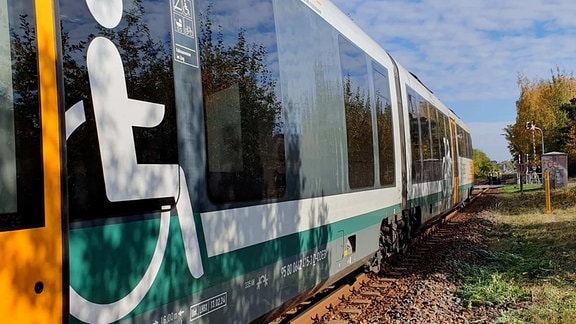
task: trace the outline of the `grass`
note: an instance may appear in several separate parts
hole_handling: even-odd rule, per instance
[[[505,185],[501,188],[501,192],[504,193],[517,193],[521,192],[520,190],[520,186],[515,184],[513,185]],[[524,184],[523,187],[523,192],[528,192],[539,191],[544,190],[542,185],[540,184]]]
[[[469,307],[484,306],[497,307],[502,311],[497,323],[576,323],[576,186],[569,189],[552,191],[553,214],[545,214],[545,199],[543,190],[537,190],[521,194],[513,191],[500,194],[494,210],[496,217],[496,227],[489,235],[490,244],[488,249],[481,251],[483,261],[481,265],[462,264],[461,268],[466,280],[465,286],[457,292],[466,301]]]

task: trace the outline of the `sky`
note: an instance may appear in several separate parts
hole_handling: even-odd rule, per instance
[[[572,75],[576,66],[576,5],[573,0],[346,0],[331,0],[335,4],[403,66],[415,74],[428,87],[471,128],[474,148],[481,150],[492,160],[502,161],[511,159],[503,129],[516,121],[515,101],[519,99],[518,76],[522,75],[531,80],[542,79],[549,80],[557,69]]]

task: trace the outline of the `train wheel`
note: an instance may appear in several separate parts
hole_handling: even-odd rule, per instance
[[[396,221],[398,229],[399,243],[399,251],[402,255],[406,253],[410,244],[412,238],[411,233],[411,225],[409,213],[403,212],[400,220]]]

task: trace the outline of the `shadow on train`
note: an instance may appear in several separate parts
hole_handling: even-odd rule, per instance
[[[282,134],[281,111],[275,88],[278,74],[262,64],[273,49],[252,42],[241,29],[236,34],[223,30],[211,31],[215,27],[209,19],[204,22],[199,33],[201,70],[172,63],[172,49],[165,43],[170,35],[145,23],[143,16],[151,2],[134,1],[123,13],[128,18],[111,31],[98,25],[88,12],[69,13],[76,20],[62,22],[65,95],[65,104],[68,109],[78,102],[83,102],[87,119],[68,139],[68,179],[71,228],[70,237],[70,286],[89,302],[104,305],[120,300],[127,301],[130,294],[148,288],[134,312],[142,314],[160,309],[165,313],[192,307],[187,298],[196,294],[195,300],[208,300],[223,292],[228,292],[228,311],[245,319],[261,315],[328,277],[331,255],[326,252],[314,266],[302,267],[308,254],[324,251],[332,234],[328,221],[329,210],[323,198],[302,205],[302,192],[310,193],[306,177],[302,177],[299,136]],[[85,54],[96,36],[108,39],[115,45],[123,65],[128,98],[142,102],[162,104],[165,114],[160,124],[154,127],[132,127],[138,165],[180,165],[185,173],[178,185],[185,183],[190,196],[178,195],[167,198],[117,202],[109,201],[104,169],[125,170],[126,161],[121,159],[104,160],[102,140],[106,136],[121,145],[120,129],[108,126],[106,135],[99,129],[98,110],[94,103],[95,93],[106,94],[105,83],[98,90],[88,74],[90,67]],[[146,197],[155,197],[157,192],[174,190],[166,182],[166,175],[173,171],[151,172],[146,186],[138,186],[139,174],[123,172],[124,179],[117,182],[118,191]],[[188,258],[193,252],[186,249],[186,241],[192,239],[184,230],[176,199],[191,199],[202,270],[197,278],[190,272]],[[172,205],[168,228],[164,228],[161,208]],[[285,166],[277,155],[277,145],[284,146]],[[238,132],[243,139],[237,143],[221,141],[235,137]],[[155,119],[154,112],[150,110],[143,120]],[[157,19],[171,19],[168,11]],[[63,17],[70,8],[62,5]],[[169,27],[171,22],[153,21]],[[311,196],[324,197],[321,190]],[[216,224],[209,217],[220,217]],[[117,312],[112,307],[102,312]],[[211,118],[218,118],[219,123],[212,123]],[[220,138],[215,143],[210,135]],[[261,203],[254,206],[253,198]],[[228,109],[218,110],[220,104]],[[77,35],[91,35],[87,39]]]

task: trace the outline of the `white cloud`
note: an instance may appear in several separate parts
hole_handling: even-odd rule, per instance
[[[473,0],[469,1],[451,0],[425,0],[417,1],[395,0],[332,0],[335,4],[351,17],[358,25],[432,89],[442,101],[461,101],[481,99],[518,99],[517,74],[522,73],[530,78],[550,78],[551,72],[557,67],[571,74],[576,63],[576,20],[570,13],[575,12],[573,0]]]
[[[471,130],[473,147],[485,153],[491,160],[495,160],[499,162],[506,160],[510,160],[512,158],[507,147],[507,142],[504,135],[504,129],[508,124],[512,124],[514,122],[483,122],[479,123],[467,123]]]

